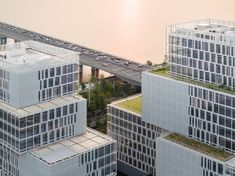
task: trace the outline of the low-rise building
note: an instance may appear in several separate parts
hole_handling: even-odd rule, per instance
[[[235,173],[235,160],[234,155],[225,151],[211,146],[203,143],[175,133],[172,133],[165,136],[156,139],[156,147],[157,145],[156,154],[156,167],[157,175],[162,176],[189,176],[187,175],[194,176],[222,176],[224,175],[229,176],[233,176]]]
[[[139,176],[151,174],[152,175],[156,175],[155,171],[156,157],[156,144],[155,140],[159,135],[166,131],[155,125],[143,121],[142,116],[142,98],[139,94],[138,96],[129,97],[112,103],[108,105],[108,135],[117,141],[117,148],[118,170],[123,173],[128,175],[132,175]]]
[[[78,72],[79,53],[48,45],[33,41],[28,41],[11,44],[8,44],[0,46],[0,176],[51,176],[68,175],[95,176],[116,175],[116,142],[110,138],[96,131],[86,128],[87,117],[86,100],[77,94]]]
[[[67,175],[96,176],[111,176],[116,175],[116,142],[111,138],[103,134],[89,128],[87,128],[85,133],[72,137],[50,145],[36,148],[26,154],[22,155],[19,160],[20,175],[29,176],[63,176]]]

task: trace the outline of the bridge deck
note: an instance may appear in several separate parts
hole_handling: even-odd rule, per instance
[[[134,62],[115,56],[105,53],[92,49],[76,44],[58,39],[45,35],[41,34],[18,27],[4,23],[0,22],[0,34],[4,35],[4,36],[18,40],[18,41],[33,40],[60,47],[74,51],[80,52],[81,54],[80,60],[80,64],[82,64],[94,67],[103,70],[123,79],[129,82],[137,85],[141,85],[141,72],[146,71],[151,69],[151,67]]]

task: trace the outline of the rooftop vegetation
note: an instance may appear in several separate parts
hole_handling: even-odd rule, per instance
[[[136,97],[130,98],[129,98],[124,101],[123,101],[119,103],[117,103],[117,107],[118,106],[125,109],[132,111],[136,113],[139,113],[140,115],[142,108],[142,100],[141,96]]]
[[[235,95],[235,89],[232,88],[227,86],[222,85],[218,85],[210,83],[206,83],[196,80],[195,80],[188,78],[180,76],[175,75],[168,73],[168,68],[166,67],[164,67],[156,70],[152,70],[150,71],[151,73],[166,77],[181,81],[187,82],[188,83],[193,84],[204,87],[210,89],[217,90],[215,91],[220,91],[226,93]]]
[[[173,133],[169,135],[164,138],[175,143],[179,144],[188,148],[190,148],[201,153],[205,154],[217,159],[224,161],[232,158],[233,154],[227,152],[221,149],[213,147],[203,143],[189,138],[175,133]]]

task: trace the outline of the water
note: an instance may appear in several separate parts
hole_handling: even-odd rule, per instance
[[[171,24],[207,18],[214,18],[235,21],[235,15],[234,10],[235,4],[235,0],[179,0],[175,1],[171,0],[70,0],[66,1],[62,0],[33,0],[23,0],[19,1],[13,0],[0,0],[1,7],[0,14],[0,20],[8,23],[13,24],[62,39],[70,41],[96,49],[110,53],[143,63],[150,60],[156,63],[160,63],[164,57],[165,51],[165,26]]]

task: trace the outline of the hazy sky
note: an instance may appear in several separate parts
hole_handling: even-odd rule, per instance
[[[152,60],[158,63],[163,58],[165,43],[165,25],[207,18],[214,18],[235,21],[235,0],[65,0],[0,0],[1,7],[0,14],[1,21],[20,26],[39,32],[84,45],[131,59],[143,62],[147,60]]]

